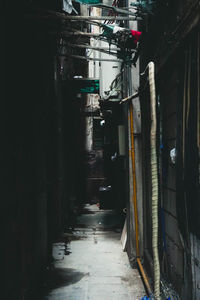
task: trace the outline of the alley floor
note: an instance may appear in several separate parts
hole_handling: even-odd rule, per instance
[[[126,252],[123,252],[120,239],[121,237],[120,218],[113,210],[101,210],[95,205],[87,204],[82,214],[78,217],[78,221],[75,229],[70,233],[64,235],[69,241],[66,249],[65,244],[61,242],[54,245],[53,254],[55,261],[53,265],[52,276],[48,279],[45,294],[42,299],[46,300],[130,300],[141,299],[145,294],[144,287],[137,269],[131,269]]]

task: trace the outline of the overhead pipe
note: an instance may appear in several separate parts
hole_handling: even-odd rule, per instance
[[[120,101],[120,104],[122,104],[135,98],[139,96],[139,92],[137,92],[125,98]]]

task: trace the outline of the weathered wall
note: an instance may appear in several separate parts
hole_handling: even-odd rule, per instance
[[[147,64],[151,60],[155,61],[156,69],[158,135],[158,152],[160,189],[159,210],[159,249],[162,275],[166,277],[174,286],[181,296],[181,299],[199,299],[197,279],[199,275],[198,239],[199,233],[199,227],[197,215],[199,211],[199,203],[197,204],[199,197],[198,153],[197,138],[198,134],[197,130],[198,126],[197,115],[199,99],[198,88],[199,49],[198,41],[199,37],[198,19],[199,15],[199,7],[195,1],[168,3],[157,1],[158,12],[143,29],[144,33],[143,46],[141,56],[141,72],[143,72]],[[144,177],[144,215],[146,266],[150,263],[148,259],[151,254],[151,196],[149,142],[150,115],[149,104],[149,92],[147,87],[141,94],[142,114]],[[175,165],[170,158],[170,151],[176,147],[177,155]],[[144,88],[146,79],[144,79],[143,86]]]
[[[161,192],[161,219],[165,226],[161,231],[161,235],[166,244],[161,261],[164,266],[162,271],[167,273],[176,287],[179,287],[179,293],[180,291],[181,283],[184,277],[184,252],[178,225],[176,206],[176,168],[170,157],[170,151],[176,147],[177,129],[177,111],[179,91],[179,85],[180,71],[176,63],[171,63],[171,68],[167,70],[168,77],[162,80],[162,85],[158,91],[160,99],[161,113],[160,127],[162,128],[162,132],[160,135],[162,145],[161,146],[161,164],[160,168],[161,172],[160,176]]]
[[[136,259],[135,218],[134,208],[133,201],[133,175],[131,155],[131,139],[130,116],[130,100],[124,105],[126,128],[126,137],[127,141],[126,146],[127,150],[126,157],[126,174],[127,188],[125,199],[126,197],[127,213],[127,231],[128,237],[127,250],[130,260],[134,263]],[[143,247],[144,243],[143,238],[143,203],[142,170],[142,162],[141,139],[141,110],[139,97],[132,99],[133,110],[133,114],[134,144],[135,159],[136,185],[136,193],[137,203],[139,238],[139,246],[140,256],[143,257]],[[136,66],[126,66],[123,78],[123,97],[129,96],[137,92],[138,92],[140,82],[139,81],[140,75],[139,77],[140,64],[138,59]],[[126,27],[132,30],[138,30],[138,21],[130,21],[126,23]],[[130,6],[133,1],[127,1],[127,6]]]

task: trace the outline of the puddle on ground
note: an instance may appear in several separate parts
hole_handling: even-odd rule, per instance
[[[71,252],[67,244],[63,242],[57,242],[59,243],[54,243],[52,247],[52,256],[55,261],[63,260],[65,255],[67,255],[71,254]]]

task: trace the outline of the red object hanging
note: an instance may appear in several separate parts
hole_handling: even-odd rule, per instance
[[[132,30],[131,29],[131,33],[134,39],[134,43],[137,44],[139,40],[142,33],[143,32]]]

